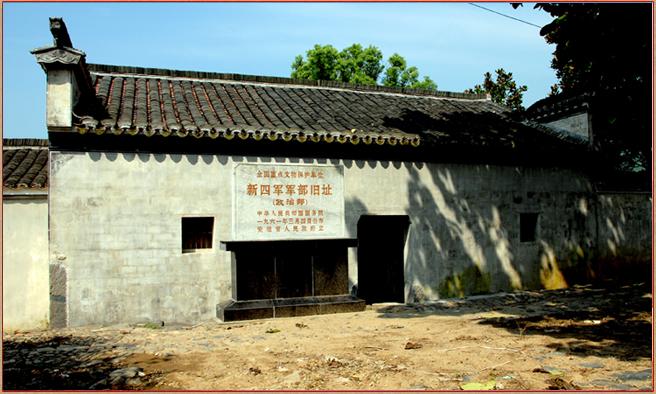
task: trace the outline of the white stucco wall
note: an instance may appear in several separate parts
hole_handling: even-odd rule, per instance
[[[48,328],[49,310],[48,235],[48,210],[47,197],[36,199],[3,199],[3,330],[8,331],[40,329]]]
[[[652,196],[648,193],[603,192],[599,196],[599,204],[600,212],[603,212],[603,219],[599,224],[599,256],[609,259],[620,259],[624,261],[635,260],[641,260],[646,251],[646,247],[650,245],[652,237],[651,231],[635,231],[635,229],[650,229],[652,217]]]
[[[405,274],[406,300],[413,301],[417,293],[428,299],[518,288],[560,287],[566,284],[565,272],[579,260],[592,254],[597,223],[590,184],[584,176],[569,170],[478,165],[435,164],[380,161],[254,158],[239,156],[113,153],[69,153],[51,152],[51,228],[50,263],[52,272],[60,272],[56,282],[65,298],[66,324],[75,325],[141,321],[190,322],[214,318],[216,305],[232,297],[232,253],[219,250],[219,242],[232,240],[233,168],[237,162],[344,165],[345,235],[357,238],[357,222],[362,214],[408,215],[411,222],[405,248]],[[211,216],[215,218],[214,248],[207,251],[181,254],[181,216]],[[519,214],[523,212],[539,212],[537,239],[533,242],[519,242]],[[357,254],[349,251],[349,287],[357,283]]]
[[[51,70],[47,72],[47,76],[48,82],[46,96],[46,121],[48,126],[55,127],[70,127],[72,124],[72,117],[75,95],[80,93],[75,89],[75,78],[72,70],[61,69],[59,70]]]
[[[590,138],[589,123],[589,116],[587,112],[575,114],[555,120],[556,121],[546,122],[545,125],[556,129],[565,130],[572,133],[579,135],[586,138]]]

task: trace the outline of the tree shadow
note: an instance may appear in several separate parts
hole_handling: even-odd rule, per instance
[[[643,283],[633,285],[611,286],[604,288],[594,288],[590,286],[576,286],[572,288],[548,291],[527,291],[445,300],[421,304],[391,305],[380,306],[376,310],[381,318],[418,318],[430,315],[451,316],[475,315],[482,312],[493,311],[510,316],[483,318],[472,317],[476,323],[503,329],[518,336],[537,335],[548,336],[561,340],[545,346],[572,356],[586,357],[590,356],[609,357],[630,361],[651,357],[651,305],[652,301],[650,285]]]
[[[552,300],[549,308],[539,315],[511,317],[501,317],[482,319],[478,324],[486,324],[522,335],[546,335],[566,341],[550,343],[546,347],[574,356],[585,357],[589,356],[612,357],[622,360],[631,361],[651,357],[651,335],[652,331],[651,318],[651,289],[645,284],[636,284],[613,289],[606,289],[593,293],[588,289],[583,289],[577,292],[556,291],[549,295]]]
[[[410,233],[408,261],[411,262],[406,280],[411,282],[410,300],[420,302],[424,300],[483,294],[526,288],[540,288],[539,272],[525,261],[534,257],[516,258],[516,246],[512,240],[517,237],[514,221],[516,207],[512,205],[517,196],[525,197],[526,189],[521,183],[521,173],[512,174],[484,166],[451,165],[421,172],[414,168],[409,169],[408,191],[409,199],[407,212],[414,227]],[[536,244],[530,246],[528,252],[539,258],[539,249]]]
[[[437,152],[448,155],[450,161],[461,162],[483,162],[489,163],[500,162],[506,163],[518,159],[524,162],[548,161],[552,163],[566,163],[585,166],[589,159],[585,149],[586,141],[574,136],[544,128],[540,130],[526,125],[510,113],[493,103],[489,103],[487,108],[481,109],[480,102],[475,105],[465,102],[457,103],[458,108],[439,108],[444,105],[453,106],[457,104],[437,103],[427,109],[420,110],[407,108],[401,109],[397,116],[388,116],[383,119],[383,126],[407,133],[419,134],[422,139],[422,145],[426,151]]]
[[[618,284],[636,283],[651,275],[649,225],[651,202],[648,195],[603,194],[595,188],[588,171],[590,165],[583,142],[523,125],[493,105],[482,112],[473,113],[465,108],[447,111],[436,109],[400,109],[398,115],[385,119],[385,126],[405,132],[422,135],[422,143],[414,162],[405,162],[397,168],[404,172],[389,174],[399,180],[398,194],[390,194],[381,201],[364,193],[346,204],[349,229],[367,211],[385,215],[407,214],[411,223],[406,240],[404,271],[406,305],[386,306],[378,310],[381,317],[414,317],[428,314],[463,315],[495,310],[509,313],[514,317],[480,322],[524,335],[531,333],[547,335],[560,339],[571,338],[568,352],[625,358],[649,356],[651,298],[641,298],[651,291],[639,285],[634,292],[622,289]],[[533,217],[533,227],[523,224],[526,217]],[[631,307],[621,304],[625,297],[631,297]],[[471,296],[497,293],[502,295],[475,298]],[[390,188],[379,188],[381,192],[392,193]],[[603,289],[584,287],[590,283]],[[590,298],[600,305],[591,305]]]
[[[584,175],[568,168],[470,164],[428,164],[422,167],[407,164],[407,204],[404,209],[412,224],[408,235],[405,274],[407,305],[386,306],[378,310],[382,317],[419,317],[427,314],[464,315],[493,310],[513,314],[514,317],[483,320],[478,322],[509,330],[520,335],[540,334],[562,339],[571,338],[566,351],[575,354],[632,359],[650,356],[651,298],[642,298],[651,291],[643,286],[621,288],[622,281],[608,282],[625,274],[629,280],[637,278],[627,274],[628,269],[605,270],[605,257],[596,252],[610,242],[618,248],[615,258],[621,259],[620,245],[637,236],[631,227],[642,228],[638,212],[645,212],[636,204],[633,210],[623,209],[621,201],[615,201],[615,206],[599,203],[600,198]],[[540,216],[534,239],[522,240],[521,215],[526,212]],[[609,289],[595,289],[583,286],[592,283]],[[366,199],[359,204],[359,211],[366,211]],[[503,293],[494,297],[471,297],[477,295]],[[650,268],[643,261],[639,267]],[[528,291],[544,288],[551,291]]]
[[[19,334],[3,339],[3,390],[65,390],[146,389],[154,385],[154,376],[127,378],[120,376],[111,380],[110,373],[124,367],[121,362],[126,356],[117,351],[118,345],[104,338],[79,336],[70,334],[45,333],[37,336],[23,337]]]

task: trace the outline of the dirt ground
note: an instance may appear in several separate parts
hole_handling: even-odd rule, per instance
[[[135,326],[91,327],[3,335],[3,389],[74,389],[223,390],[234,389],[431,390],[489,389],[518,390],[573,389],[594,390],[652,390],[652,303],[651,284],[635,284],[610,288],[577,287],[555,291],[523,292],[445,301],[419,305],[375,304],[363,312],[227,323],[209,322],[193,326],[150,324]]]

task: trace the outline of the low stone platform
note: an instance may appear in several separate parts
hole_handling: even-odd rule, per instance
[[[361,299],[348,295],[341,295],[337,296],[325,296],[259,300],[239,301],[232,300],[222,304],[217,305],[217,317],[223,321],[230,321],[260,319],[264,318],[287,317],[362,311],[365,309],[365,301]]]

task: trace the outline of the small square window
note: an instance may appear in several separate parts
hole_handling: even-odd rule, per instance
[[[188,253],[193,252],[199,249],[212,249],[213,230],[214,218],[212,217],[183,217],[181,222],[182,224],[182,253]]]
[[[520,242],[535,242],[536,240],[537,227],[538,217],[538,213],[520,213]]]

